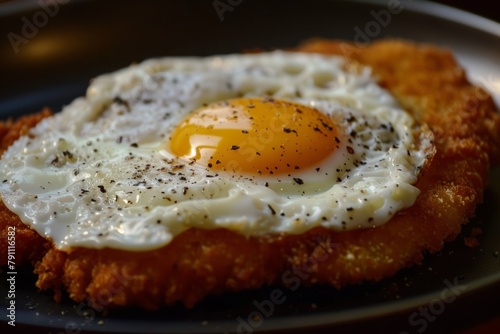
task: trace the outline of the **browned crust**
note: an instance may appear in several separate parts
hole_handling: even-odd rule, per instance
[[[8,210],[0,200],[0,265],[7,264],[8,249],[7,245],[9,228],[15,228],[16,232],[16,248],[15,261],[16,265],[20,266],[36,262],[41,259],[46,251],[50,248],[50,244],[33,230],[29,228],[20,221],[19,217]],[[0,122],[0,155],[16,140],[21,136],[25,134],[40,121],[52,114],[48,108],[44,108],[41,112],[21,117],[16,120],[9,119],[4,122]]]
[[[428,124],[435,136],[437,152],[432,163],[417,185],[422,193],[411,208],[397,215],[388,223],[377,228],[339,233],[319,227],[302,235],[276,236],[265,238],[246,238],[226,230],[189,230],[174,239],[172,243],[158,250],[147,252],[129,252],[113,250],[74,249],[70,254],[51,248],[37,264],[35,270],[39,275],[37,286],[43,289],[55,289],[57,298],[65,288],[74,301],[88,300],[95,308],[135,305],[151,309],[179,301],[190,307],[209,294],[255,288],[270,283],[294,284],[290,271],[304,284],[326,283],[338,287],[369,280],[379,280],[392,275],[402,268],[420,262],[425,251],[434,252],[442,249],[444,241],[454,239],[465,222],[473,215],[477,204],[481,201],[490,163],[500,161],[500,119],[490,95],[467,82],[465,74],[448,51],[425,45],[417,45],[403,41],[383,41],[359,48],[337,41],[315,40],[298,47],[299,51],[346,55],[358,62],[371,66],[382,84],[418,119]],[[0,207],[0,231],[16,220]],[[39,241],[40,236],[30,235],[24,242]],[[4,249],[5,238],[1,238],[0,248]],[[19,230],[30,230],[20,225]]]

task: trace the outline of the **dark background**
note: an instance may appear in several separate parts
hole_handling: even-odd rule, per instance
[[[464,10],[478,15],[488,18],[497,22],[500,22],[500,9],[498,9],[498,1],[478,0],[441,0],[437,1],[432,1],[434,2],[441,3],[446,5]]]
[[[42,29],[30,46],[45,40],[58,42],[51,51],[33,58],[25,47],[17,56],[6,42],[4,27],[15,32],[20,29],[21,22],[19,17],[7,19],[0,18],[0,111],[11,112],[16,109],[31,113],[48,100],[55,110],[59,110],[61,103],[67,103],[77,96],[82,95],[92,75],[98,74],[127,65],[132,61],[139,61],[147,57],[171,53],[194,54],[203,50],[225,51],[248,45],[257,45],[261,38],[276,40],[278,36],[285,36],[280,42],[284,45],[295,45],[297,36],[305,33],[298,26],[303,22],[309,23],[304,28],[315,28],[318,32],[323,28],[321,20],[307,19],[307,11],[301,16],[290,17],[295,20],[292,25],[283,19],[284,25],[274,25],[276,21],[274,16],[270,19],[259,7],[251,4],[252,0],[243,0],[241,8],[231,13],[223,24],[219,22],[210,4],[213,0],[204,0],[208,4],[209,16],[191,12],[189,6],[196,0],[185,0],[186,4],[175,7],[179,14],[190,21],[182,26],[192,29],[187,32],[171,30],[180,26],[174,22],[164,22],[160,20],[166,13],[148,13],[145,9],[149,1],[135,1],[133,15],[127,18],[120,15],[128,1],[116,1],[113,7],[94,2],[93,10],[71,6],[61,9],[61,13]],[[491,289],[464,303],[450,305],[445,314],[432,324],[426,333],[446,332],[460,328],[466,333],[500,333],[500,302],[492,297]],[[458,1],[445,0],[438,1],[500,22],[500,11],[496,10],[497,1],[478,0],[474,1]],[[462,247],[462,239],[458,240],[454,258],[462,260],[453,262],[458,273],[470,264],[458,252],[463,251],[472,256],[487,258],[494,265],[498,265],[498,260],[492,256],[487,245],[491,245],[491,249],[498,250],[499,241],[486,232],[484,236],[494,241],[489,244],[481,243],[487,250],[482,255],[479,249],[469,252]],[[438,34],[441,21],[435,22],[430,18],[421,22],[417,17],[411,26],[412,34],[424,40]],[[430,258],[426,264],[433,268],[432,275],[438,275],[445,268],[450,269],[448,252]],[[335,19],[360,24],[372,19],[365,10],[352,17],[338,17]],[[448,33],[449,38],[462,39],[468,43],[473,42],[466,34],[471,29],[462,29],[458,26],[452,26],[455,30]],[[385,319],[368,325],[369,332],[387,332],[391,323]],[[171,33],[163,37],[160,44],[143,42],[150,38],[145,31],[152,34],[162,29]],[[253,34],[240,31],[230,31],[231,27],[237,27],[236,20],[247,20],[245,28]],[[435,283],[430,273],[422,272],[423,289]],[[259,8],[258,15],[252,16],[250,20],[246,14],[254,7]],[[338,302],[344,307],[353,299],[350,295]],[[304,9],[310,9],[315,0],[301,2]],[[344,34],[346,39],[352,39],[354,33],[350,30],[335,34]],[[403,325],[391,328],[402,329],[408,328],[406,319],[400,319]],[[494,38],[490,49],[499,48],[498,38]],[[496,201],[489,205],[494,208],[498,207],[498,197],[493,197]],[[367,303],[367,298],[359,298],[360,307]],[[259,26],[261,22],[267,22],[270,29]],[[404,24],[403,15],[398,18],[398,24]],[[473,259],[469,262],[474,265],[482,262]],[[131,47],[135,43],[141,44],[143,48]],[[28,0],[11,0],[20,3],[24,3]],[[185,34],[196,40],[186,40]],[[410,271],[408,276],[415,276],[415,271]],[[419,269],[427,272],[427,265]],[[343,26],[332,22],[332,27]],[[6,100],[14,103],[1,105]],[[208,24],[200,28],[201,21]],[[72,27],[71,31],[59,27]],[[484,55],[489,49],[477,53]],[[393,34],[399,31],[387,29]],[[439,280],[436,288],[442,288]],[[130,26],[139,27],[131,31]],[[302,13],[302,7],[295,11]],[[417,281],[412,288],[418,288]],[[316,296],[320,299],[322,290]],[[266,47],[277,46],[270,43]],[[391,293],[391,285],[386,290]],[[494,292],[498,296],[499,287]]]

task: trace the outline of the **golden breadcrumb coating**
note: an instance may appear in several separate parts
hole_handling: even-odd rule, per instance
[[[51,247],[49,242],[44,239],[35,231],[23,224],[20,220],[18,216],[8,210],[0,199],[0,267],[7,264],[8,247],[7,243],[8,239],[8,231],[9,227],[15,227],[16,231],[16,265],[20,266],[34,263],[42,258],[45,252]],[[22,117],[16,120],[9,119],[4,122],[0,122],[0,155],[21,136],[24,135],[41,120],[51,115],[51,112],[47,107],[40,112]]]
[[[207,295],[258,288],[266,284],[294,284],[294,280],[286,274],[293,270],[304,284],[324,283],[339,287],[364,281],[377,281],[395,274],[398,270],[422,261],[424,252],[435,252],[441,249],[445,241],[454,239],[465,222],[474,214],[476,206],[481,201],[490,164],[500,162],[500,117],[490,96],[483,90],[470,84],[462,70],[449,51],[399,40],[387,40],[360,47],[339,41],[313,40],[300,46],[295,51],[345,55],[357,63],[370,66],[382,86],[389,90],[416,119],[427,124],[434,134],[437,153],[416,186],[422,191],[412,207],[398,214],[387,223],[376,228],[342,232],[335,232],[322,228],[316,228],[302,235],[278,235],[248,238],[224,229],[209,230],[191,229],[176,237],[169,245],[155,251],[139,252],[106,249],[100,250],[78,248],[65,252],[49,247],[49,243],[25,226],[2,205],[0,209],[1,252],[7,249],[5,232],[8,225],[17,225],[20,248],[17,252],[24,262],[32,261],[38,276],[37,286],[42,289],[54,289],[57,300],[65,290],[74,301],[88,300],[96,309],[131,305],[152,309],[179,302],[190,308]],[[8,147],[14,137],[34,124],[39,116],[35,115],[18,121],[11,135],[4,135],[7,125],[0,126],[3,148]]]

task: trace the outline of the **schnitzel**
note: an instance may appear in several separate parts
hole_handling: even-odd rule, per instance
[[[16,264],[33,265],[38,276],[37,286],[43,290],[54,290],[56,300],[60,300],[64,291],[76,302],[87,300],[97,309],[132,306],[153,309],[179,302],[190,308],[208,295],[259,288],[264,285],[287,282],[283,275],[289,268],[303,268],[306,273],[300,277],[305,285],[326,284],[339,288],[365,281],[377,281],[391,276],[401,269],[419,263],[425,254],[440,251],[445,243],[455,238],[463,225],[473,216],[477,205],[482,199],[489,169],[500,162],[500,115],[490,95],[467,80],[466,74],[449,51],[432,46],[399,40],[378,41],[345,54],[347,42],[317,39],[306,42],[292,51],[347,56],[354,66],[361,65],[370,67],[380,86],[388,90],[414,119],[427,125],[434,136],[435,154],[431,162],[426,166],[415,185],[421,192],[412,206],[397,213],[385,224],[372,228],[336,231],[323,227],[316,227],[301,234],[274,234],[248,237],[224,228],[212,229],[191,228],[179,234],[167,246],[147,251],[130,251],[110,248],[98,249],[79,247],[62,250],[27,226],[0,203],[0,264],[5,265],[8,227],[15,226],[17,235]],[[51,113],[45,111],[0,124],[1,149],[5,150],[18,137]]]

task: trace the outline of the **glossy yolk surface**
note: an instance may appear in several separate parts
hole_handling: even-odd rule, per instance
[[[257,175],[289,174],[295,171],[312,167],[336,151],[340,142],[339,130],[331,118],[315,109],[310,107],[282,100],[251,98],[240,98],[214,103],[203,107],[193,112],[174,130],[170,139],[170,150],[177,156],[196,161],[212,169],[233,172],[242,172]]]

